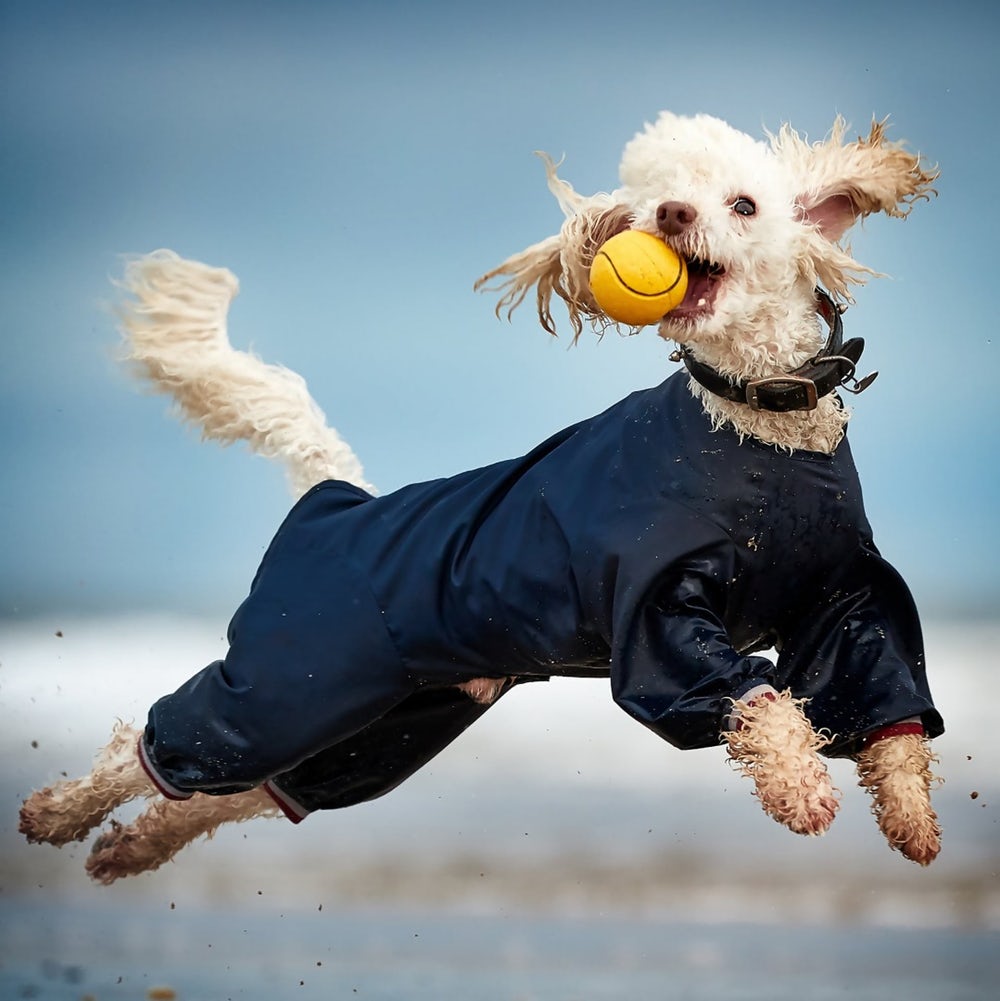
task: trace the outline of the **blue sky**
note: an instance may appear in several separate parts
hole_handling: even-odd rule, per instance
[[[995,614],[1000,589],[997,335],[988,247],[994,241],[1000,8],[973,2],[898,5],[847,2],[817,13],[798,3],[715,3],[710,9],[666,2],[468,4],[464,3],[55,3],[0,3],[0,462],[0,616],[150,609],[227,613],[236,607],[289,501],[279,470],[241,450],[204,445],[166,416],[166,401],[140,393],[113,363],[116,335],[106,309],[122,255],[163,246],[235,270],[243,286],[230,318],[233,342],[299,371],[382,490],[521,453],[551,433],[672,372],[668,348],[648,330],[638,337],[552,341],[525,309],[510,324],[494,319],[491,298],[472,292],[473,280],[509,254],[555,231],[561,219],[532,150],[567,156],[561,173],[583,192],[614,188],[621,147],[659,109],[716,114],[755,136],[786,121],[818,140],[840,112],[861,132],[872,116],[892,116],[893,132],[941,166],[940,197],[902,222],[873,217],[851,238],[858,259],[893,277],[864,287],[845,319],[847,335],[867,338],[866,366],[882,371],[874,387],[856,401],[851,438],[878,544],[909,581],[925,614]]]

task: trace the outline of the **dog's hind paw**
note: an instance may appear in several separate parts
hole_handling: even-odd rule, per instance
[[[149,842],[145,842],[130,827],[113,820],[110,827],[98,836],[85,863],[85,870],[92,880],[108,886],[119,878],[157,869],[166,859]]]
[[[60,782],[34,793],[25,801],[20,810],[19,831],[29,842],[50,844],[60,847],[74,841],[81,841],[119,806],[139,796],[151,794],[154,790],[135,753],[140,732],[120,721],[115,727],[110,741],[99,753],[89,774],[77,779]]]
[[[80,803],[61,793],[58,787],[49,787],[33,793],[23,804],[20,810],[18,830],[31,843],[45,843],[60,847],[70,843],[83,840],[91,830],[105,819],[109,811],[104,804]]]

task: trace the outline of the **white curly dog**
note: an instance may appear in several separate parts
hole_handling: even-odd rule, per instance
[[[576,193],[545,157],[548,184],[566,216],[560,231],[510,258],[476,284],[501,291],[497,312],[513,310],[533,290],[542,327],[554,334],[553,294],[564,302],[575,337],[586,323],[601,331],[612,324],[592,296],[587,275],[596,250],[609,237],[629,227],[663,238],[688,263],[689,287],[682,303],[659,322],[658,335],[677,346],[672,359],[685,364],[677,407],[695,407],[685,426],[703,424],[732,465],[752,460],[779,470],[781,503],[798,495],[802,476],[845,454],[847,413],[836,390],[863,388],[853,377],[860,345],[840,342],[840,317],[851,288],[877,273],[854,260],[840,240],[856,222],[876,212],[899,218],[930,193],[937,174],[874,121],[868,135],[849,142],[839,117],[825,140],[809,144],[788,126],[759,142],[712,117],[663,114],[626,145],[617,190],[586,197]],[[924,866],[940,851],[939,825],[931,804],[931,738],[942,729],[923,682],[922,653],[911,622],[897,628],[909,652],[874,647],[871,635],[886,629],[869,611],[889,573],[857,585],[828,589],[805,625],[753,610],[775,576],[810,572],[791,549],[807,543],[790,529],[772,545],[770,571],[749,570],[767,539],[740,537],[732,525],[721,533],[734,581],[722,582],[697,561],[723,551],[717,541],[681,550],[670,536],[659,553],[684,571],[655,577],[631,618],[617,613],[598,628],[585,616],[576,629],[587,633],[593,660],[609,662],[615,697],[628,711],[682,748],[706,741],[685,731],[687,718],[708,719],[713,741],[724,743],[768,814],[797,833],[820,834],[830,825],[840,803],[819,751],[851,756],[888,845]],[[160,251],[128,263],[120,316],[128,358],[143,379],[173,397],[182,416],[219,443],[246,441],[253,450],[284,463],[295,496],[323,497],[326,481],[347,481],[358,496],[372,491],[353,452],[329,426],[298,375],[229,346],[225,315],[238,286],[233,274]],[[148,796],[146,811],[127,826],[113,820],[93,845],[86,870],[101,883],[159,867],[195,838],[212,834],[221,823],[283,812],[297,820],[316,805],[280,775],[293,772],[303,757],[302,747],[251,780],[184,783],[166,764],[164,721],[152,733],[119,724],[89,775],[35,792],[22,806],[20,828],[29,840],[59,845],[82,839],[125,801]],[[481,710],[532,668],[505,664],[506,651],[496,652],[498,670],[474,670],[437,682]],[[772,644],[791,668],[750,687],[731,684],[726,671],[766,670],[749,654]],[[897,708],[873,709],[901,676],[912,697]],[[686,665],[681,694],[649,695],[677,678],[671,657]],[[676,626],[682,639],[657,662],[657,644]],[[729,619],[762,619],[763,636],[751,636]],[[614,409],[585,429],[597,439],[619,412]],[[603,454],[610,480],[619,462],[614,449]],[[677,455],[674,468],[699,465],[699,456]],[[382,702],[364,725],[392,717]],[[884,567],[868,549],[857,567]],[[586,557],[580,546],[567,557],[576,568]],[[333,755],[343,735],[338,730],[323,753]],[[642,480],[664,479],[655,461]],[[285,717],[273,723],[288,732],[299,724]],[[587,570],[574,573],[573,586],[584,589]],[[377,796],[402,779],[397,776],[369,793]],[[351,511],[370,509],[380,498],[354,504]],[[558,499],[549,499],[547,513],[558,519]],[[647,488],[659,496],[669,488],[661,481]],[[751,488],[736,483],[734,504]],[[750,574],[742,591],[733,583],[741,573]],[[690,523],[701,527],[707,519],[697,510]],[[535,674],[560,674],[551,664]]]

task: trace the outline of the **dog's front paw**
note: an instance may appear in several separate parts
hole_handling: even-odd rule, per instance
[[[770,692],[749,702],[737,701],[734,706],[735,728],[724,734],[731,760],[743,774],[754,780],[757,798],[768,815],[795,833],[806,835],[822,835],[831,825],[839,808],[839,793],[833,785],[826,767],[816,752],[828,743],[828,738],[816,733],[802,710],[802,701],[794,699],[788,690],[782,693]]]
[[[941,832],[936,813],[932,807],[930,794],[935,778],[930,768],[935,759],[928,739],[919,733],[903,733],[875,741],[857,756],[858,783],[873,796],[872,811],[880,829],[893,850],[899,850],[904,857],[923,866],[929,865],[938,855],[941,847]]]

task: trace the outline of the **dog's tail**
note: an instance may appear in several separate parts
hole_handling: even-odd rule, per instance
[[[243,440],[257,453],[283,462],[291,489],[297,497],[323,479],[341,478],[370,491],[358,458],[327,421],[300,376],[283,367],[266,364],[252,354],[232,349],[226,334],[227,309],[238,291],[238,281],[230,271],[183,259],[167,249],[129,260],[122,280],[116,284],[127,294],[117,308],[126,362],[157,391],[171,394],[182,417],[200,428],[203,437],[227,444]]]

